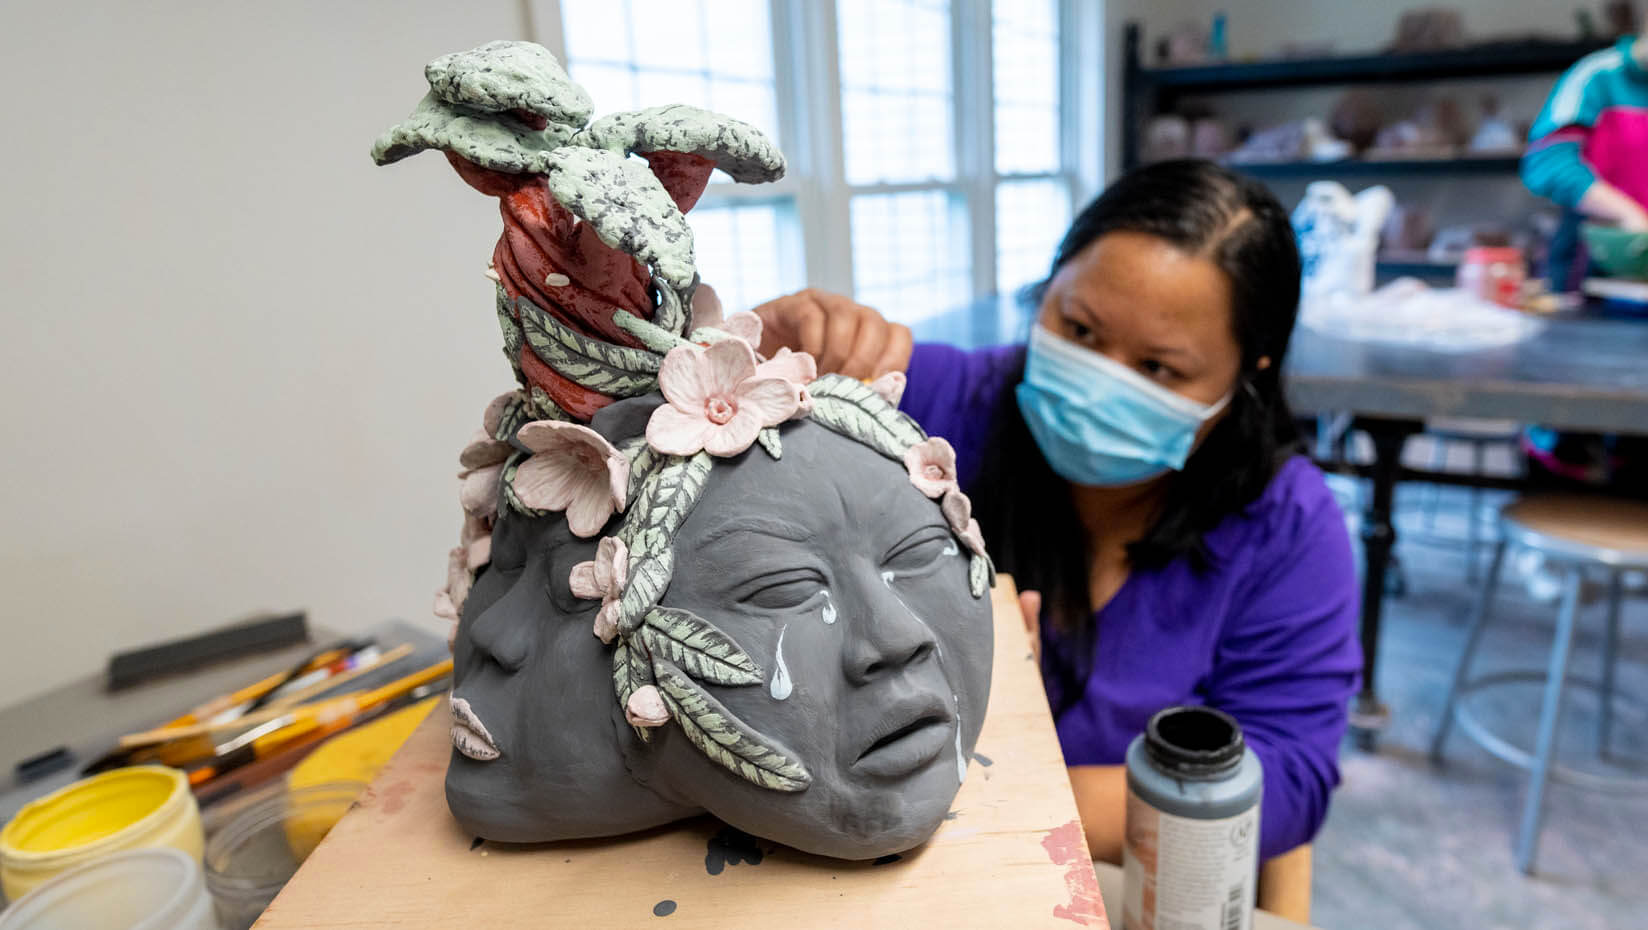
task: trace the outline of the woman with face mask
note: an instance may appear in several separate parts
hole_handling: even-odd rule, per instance
[[[1361,658],[1355,635],[1358,605],[1356,574],[1342,515],[1317,469],[1301,454],[1279,374],[1298,306],[1300,264],[1286,212],[1264,188],[1205,161],[1174,161],[1146,167],[1117,181],[1076,218],[1056,252],[1049,277],[1029,290],[1040,308],[1026,344],[966,352],[940,345],[911,345],[909,331],[838,295],[807,291],[761,306],[765,353],[784,345],[814,353],[822,368],[866,378],[894,370],[907,373],[902,408],[957,450],[960,477],[999,569],[1016,576],[1028,622],[1040,637],[1042,672],[1094,857],[1119,862],[1124,823],[1126,746],[1156,710],[1179,703],[1212,705],[1235,716],[1264,767],[1260,854],[1267,859],[1311,839],[1325,816]]]

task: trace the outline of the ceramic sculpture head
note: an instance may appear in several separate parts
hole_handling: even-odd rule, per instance
[[[783,157],[753,126],[686,106],[590,118],[590,101],[543,48],[500,41],[429,64],[430,94],[373,148],[379,164],[438,147],[470,186],[500,199],[506,228],[490,265],[505,350],[520,386],[487,405],[481,430],[459,456],[463,530],[435,611],[454,623],[453,755],[447,776],[448,805],[465,829],[492,840],[528,842],[621,834],[708,811],[744,831],[814,853],[864,859],[915,847],[935,831],[959,788],[987,706],[992,636],[986,592],[993,573],[968,502],[955,483],[954,452],[897,410],[898,375],[869,384],[818,372],[805,353],[758,357],[759,320],[750,314],[693,322],[694,252],[685,216],[717,168],[741,182],[775,180]]]

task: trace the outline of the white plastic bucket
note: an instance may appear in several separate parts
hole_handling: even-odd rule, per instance
[[[0,913],[0,930],[219,930],[200,864],[176,848],[151,848],[115,853],[47,880]]]

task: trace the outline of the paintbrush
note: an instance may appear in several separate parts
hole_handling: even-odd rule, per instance
[[[226,724],[196,724],[180,727],[167,727],[124,736],[118,741],[121,749],[131,749],[199,737],[241,728],[249,728],[290,715],[292,722],[309,717],[327,721],[339,714],[346,714],[377,704],[449,674],[452,669],[452,659],[446,660],[373,690],[346,694],[309,704],[290,707],[270,707],[244,716]],[[211,754],[212,744],[204,751],[193,758],[200,758]]]
[[[257,763],[274,760],[289,754],[297,754],[293,764],[305,754],[298,752],[320,743],[332,736],[426,699],[450,687],[449,679],[441,678],[373,707],[323,723],[316,721],[305,721],[287,725],[274,731],[260,733],[249,740],[245,737],[265,728],[259,727],[221,746],[218,756],[189,770],[189,782],[199,795],[210,792],[216,799],[220,780],[231,774],[237,775],[236,782],[243,788],[250,785],[249,776],[239,774]]]

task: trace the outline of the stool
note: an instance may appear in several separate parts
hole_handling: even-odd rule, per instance
[[[1553,763],[1584,570],[1592,566],[1608,573],[1608,610],[1600,682],[1573,678],[1573,683],[1596,688],[1601,696],[1597,738],[1599,755],[1608,755],[1614,685],[1614,667],[1622,600],[1622,574],[1626,571],[1648,569],[1648,504],[1616,499],[1565,494],[1542,494],[1523,497],[1504,508],[1500,516],[1501,537],[1494,550],[1489,576],[1481,592],[1431,748],[1432,759],[1439,762],[1451,724],[1457,720],[1463,732],[1495,757],[1530,771],[1530,781],[1514,851],[1518,869],[1530,873],[1541,829],[1546,785],[1552,779],[1593,790],[1641,790],[1648,780],[1581,772]],[[1467,681],[1468,668],[1488,618],[1488,611],[1503,568],[1506,549],[1512,545],[1538,550],[1564,577],[1561,604],[1546,672],[1502,672]],[[1487,729],[1460,704],[1460,698],[1477,689],[1518,681],[1537,681],[1545,685],[1534,753],[1530,755]]]
[[[1466,474],[1480,477],[1486,474],[1486,452],[1492,446],[1506,446],[1516,453],[1522,432],[1521,425],[1515,421],[1466,418],[1433,418],[1426,421],[1426,430],[1422,435],[1432,440],[1433,448],[1428,466],[1431,471],[1441,471],[1447,463],[1449,443],[1464,444],[1471,451],[1472,463]],[[1466,525],[1467,581],[1473,584],[1477,581],[1482,521],[1482,488],[1473,484],[1468,491],[1468,508]],[[1441,492],[1441,485],[1431,485],[1425,517],[1426,533],[1435,533]]]

